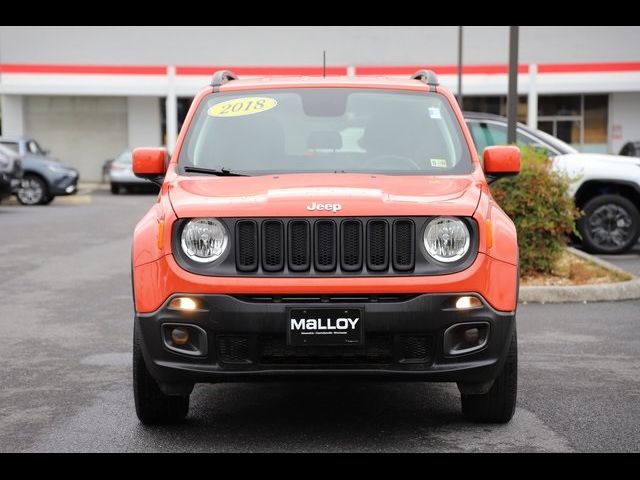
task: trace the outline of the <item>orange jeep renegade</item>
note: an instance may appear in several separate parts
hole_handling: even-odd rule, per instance
[[[137,226],[133,239],[132,268],[135,314],[133,372],[136,413],[144,424],[183,420],[188,411],[190,394],[195,383],[310,378],[386,379],[458,383],[464,416],[473,421],[508,422],[515,409],[517,378],[516,308],[518,293],[518,253],[515,226],[490,196],[488,181],[519,172],[520,156],[516,147],[490,147],[484,150],[482,167],[455,98],[439,85],[434,73],[423,69],[409,79],[296,77],[240,80],[228,70],[215,73],[212,84],[195,97],[170,160],[165,149],[143,148],[133,151],[133,172],[162,185],[157,201]]]

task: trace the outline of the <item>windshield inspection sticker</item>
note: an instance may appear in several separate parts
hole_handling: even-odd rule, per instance
[[[429,114],[431,119],[441,119],[441,113],[440,108],[436,107],[429,107],[428,110],[429,110]]]
[[[447,160],[443,159],[435,158],[431,158],[430,161],[432,167],[443,168],[448,168],[448,164]]]
[[[209,108],[208,115],[212,117],[234,117],[245,116],[265,112],[277,106],[277,100],[267,97],[243,97],[226,101],[216,104]]]

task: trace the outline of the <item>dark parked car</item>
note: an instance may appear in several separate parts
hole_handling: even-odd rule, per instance
[[[626,156],[636,157],[640,157],[640,141],[635,141],[631,142],[627,142],[620,150],[619,155]]]
[[[22,182],[16,193],[19,202],[25,205],[45,205],[50,203],[56,196],[76,194],[79,176],[78,171],[70,167],[64,165],[56,159],[50,156],[48,152],[40,147],[35,140],[23,137],[19,138],[12,138],[0,137],[0,144],[12,150],[22,158],[22,166],[24,173]]]
[[[0,201],[5,198],[9,197],[18,187],[22,178],[22,170],[20,156],[11,150],[0,145]]]

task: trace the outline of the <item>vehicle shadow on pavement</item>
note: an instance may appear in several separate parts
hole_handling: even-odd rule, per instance
[[[292,383],[234,384],[206,385],[198,386],[192,396],[192,404],[186,425],[148,428],[142,427],[147,435],[165,438],[169,432],[182,437],[194,437],[199,445],[207,446],[212,450],[240,451],[245,450],[321,450],[334,451],[411,449],[412,442],[422,450],[432,441],[441,449],[445,440],[438,435],[429,437],[441,427],[455,423],[466,423],[461,415],[458,390],[453,384],[346,382],[297,382]]]

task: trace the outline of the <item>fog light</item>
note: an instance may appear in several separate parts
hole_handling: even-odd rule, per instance
[[[445,355],[451,356],[467,354],[481,350],[487,345],[490,332],[490,326],[488,322],[476,322],[472,323],[457,324],[450,327],[444,332],[444,342],[443,347]]]
[[[196,301],[188,297],[177,297],[172,299],[169,305],[169,308],[178,310],[189,311],[195,311],[198,307]]]
[[[462,296],[457,300],[455,305],[457,309],[464,310],[469,309],[478,308],[482,307],[482,302],[477,297],[471,296]]]
[[[161,328],[161,333],[163,342],[166,349],[184,355],[203,357],[207,355],[208,347],[208,343],[207,334],[204,329],[196,325],[191,324],[173,323],[164,323]]]
[[[471,328],[466,330],[465,330],[463,335],[464,341],[467,344],[473,346],[477,345],[478,341],[480,337],[480,333],[478,328]]]
[[[174,328],[171,332],[171,339],[173,343],[177,346],[184,346],[189,342],[190,338],[189,332],[187,329],[179,328]]]

